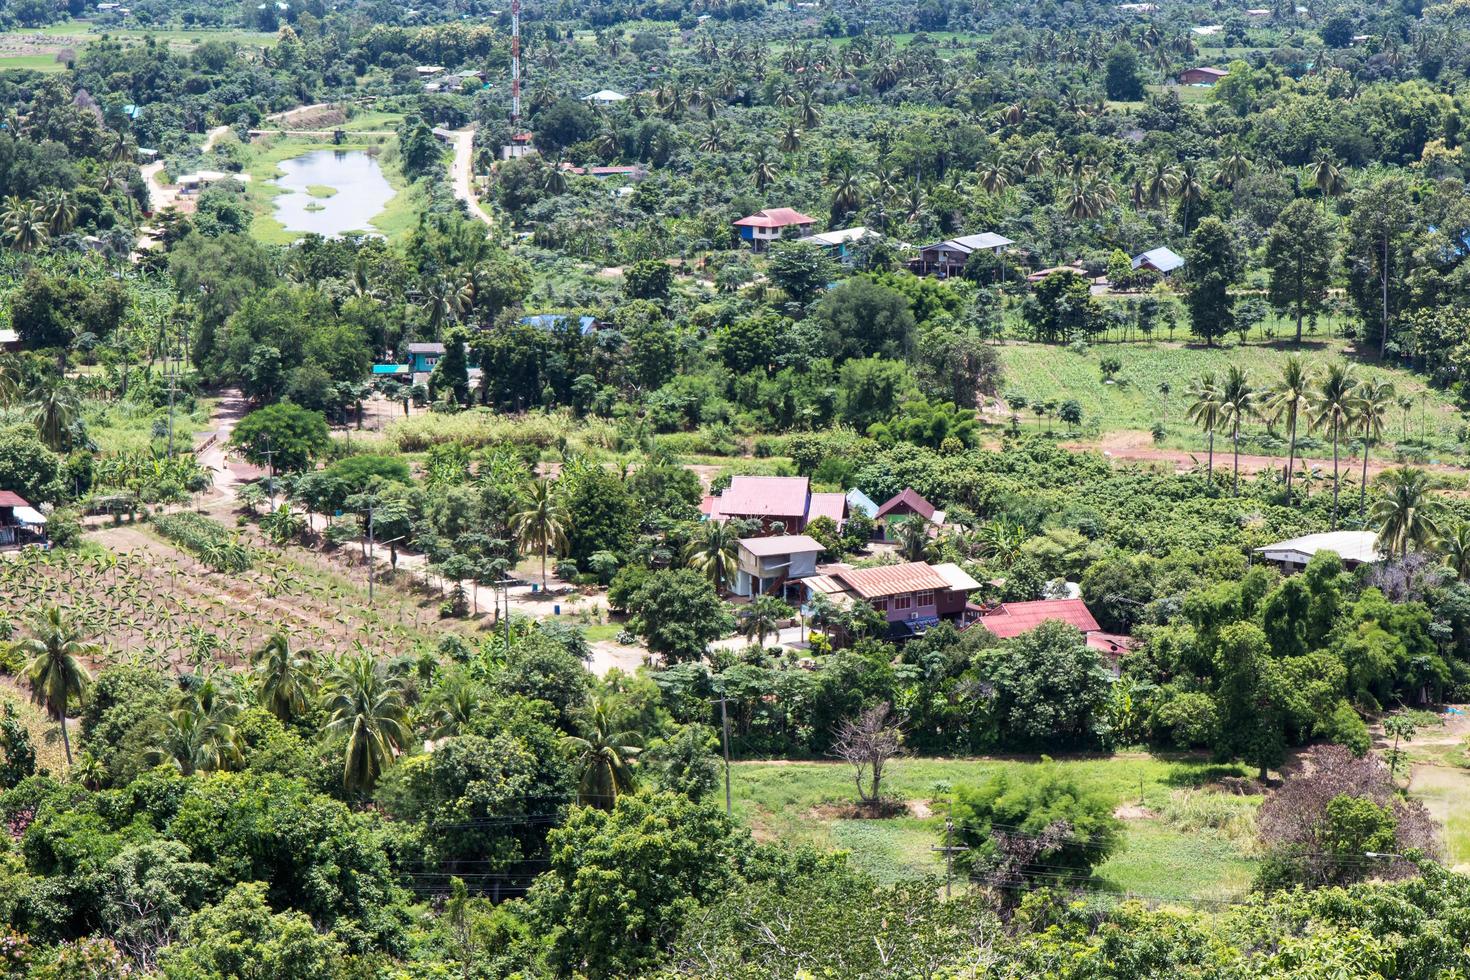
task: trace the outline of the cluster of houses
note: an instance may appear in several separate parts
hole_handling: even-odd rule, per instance
[[[753,530],[738,542],[737,573],[729,589],[737,601],[771,594],[803,606],[818,596],[840,609],[863,601],[886,619],[888,640],[902,641],[923,635],[929,628],[946,621],[965,629],[978,625],[1004,638],[1018,635],[1051,618],[1077,626],[1091,646],[1115,659],[1129,648],[1129,638],[1103,632],[1079,598],[988,605],[975,601],[984,586],[957,564],[914,561],[860,568],[844,562],[821,562],[824,545],[804,532],[817,518],[830,518],[840,529],[852,512],[861,511],[873,519],[875,541],[893,541],[895,523],[918,514],[935,535],[945,524],[945,512],[908,487],[879,506],[860,491],[814,492],[807,477],[735,476],[726,490],[705,497],[700,506],[706,520],[745,520]]]
[[[700,507],[705,520],[743,520],[752,530],[738,542],[737,572],[728,589],[736,602],[771,594],[803,607],[820,597],[840,609],[863,601],[886,619],[888,640],[899,642],[919,636],[944,621],[963,629],[980,627],[1002,638],[1014,638],[1052,619],[1077,627],[1088,644],[1116,668],[1118,659],[1134,647],[1130,637],[1104,631],[1072,586],[1070,597],[1021,602],[985,602],[985,587],[957,564],[916,561],[860,567],[844,562],[822,562],[825,545],[806,532],[818,518],[829,518],[841,529],[850,515],[860,510],[874,520],[874,541],[893,541],[895,522],[918,514],[936,535],[945,525],[945,512],[908,487],[879,506],[856,488],[845,493],[813,491],[807,477],[735,476],[726,490],[704,497]],[[1301,571],[1319,551],[1335,551],[1349,570],[1381,560],[1376,533],[1363,531],[1338,531],[1290,539],[1255,549],[1255,554],[1287,574]]]

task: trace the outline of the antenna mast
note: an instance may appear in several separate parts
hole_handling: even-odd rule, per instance
[[[521,37],[520,30],[520,0],[512,0],[511,5],[512,30],[511,45],[511,127],[513,135],[520,133],[521,109],[520,87],[521,73],[520,46]]]

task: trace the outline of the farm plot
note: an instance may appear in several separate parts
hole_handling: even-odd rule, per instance
[[[275,550],[257,549],[250,570],[224,574],[211,571],[205,564],[139,526],[106,530],[92,539],[106,546],[86,555],[29,551],[0,563],[0,599],[8,609],[23,609],[53,602],[80,615],[87,634],[106,645],[109,657],[178,670],[210,664],[239,666],[275,632],[285,632],[297,646],[332,654],[362,646],[387,658],[417,652],[432,640],[413,601],[384,588],[371,608],[357,586],[331,573],[298,564]]]

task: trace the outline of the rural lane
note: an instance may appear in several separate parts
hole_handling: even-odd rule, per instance
[[[454,158],[451,167],[451,179],[454,196],[465,203],[471,215],[488,225],[493,225],[492,219],[481,207],[472,186],[474,127],[453,131]]]

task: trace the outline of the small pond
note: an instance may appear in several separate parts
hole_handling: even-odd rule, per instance
[[[277,167],[283,174],[271,182],[284,191],[272,199],[275,217],[289,231],[332,236],[350,232],[372,233],[371,220],[382,212],[395,193],[382,171],[375,157],[361,150],[327,150],[311,152],[281,161]]]

